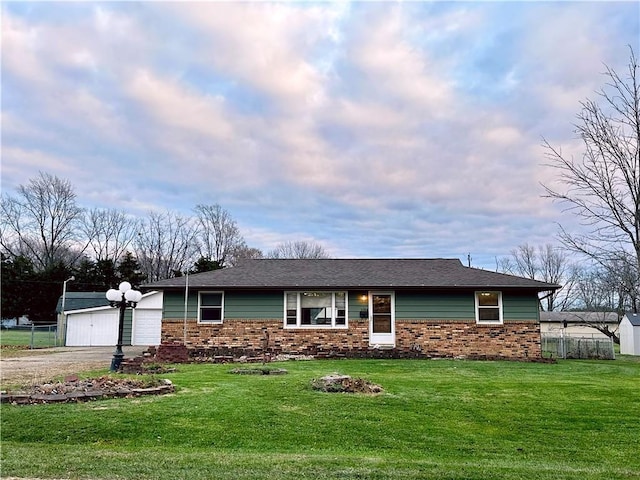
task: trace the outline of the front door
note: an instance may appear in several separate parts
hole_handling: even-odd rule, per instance
[[[395,307],[394,294],[390,292],[372,292],[369,296],[369,301],[370,345],[395,346]]]

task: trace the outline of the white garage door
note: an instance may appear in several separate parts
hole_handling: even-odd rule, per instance
[[[147,346],[160,344],[161,332],[161,325],[162,309],[142,309],[138,308],[134,310],[133,345],[140,345]]]
[[[117,342],[118,328],[118,322],[117,311],[110,310],[103,312],[96,312],[73,314],[68,317],[67,325],[66,346],[115,346]]]

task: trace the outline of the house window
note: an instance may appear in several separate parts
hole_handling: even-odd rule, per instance
[[[346,292],[338,292],[313,291],[309,292],[285,292],[285,327],[294,328],[346,328],[347,324],[347,296]]]
[[[199,304],[198,308],[199,316],[198,321],[202,323],[222,323],[223,319],[223,292],[199,292]]]
[[[481,291],[475,293],[476,313],[476,320],[478,324],[503,324],[502,300],[502,296],[501,292],[493,291]]]

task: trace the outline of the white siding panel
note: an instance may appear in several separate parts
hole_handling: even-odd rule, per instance
[[[624,316],[620,324],[620,353],[624,355],[640,355],[640,327],[635,326]]]
[[[135,308],[133,316],[133,345],[159,345],[161,336],[161,325],[162,309],[153,309]]]
[[[163,292],[152,292],[148,294],[145,294],[139,303],[138,302],[137,308],[146,309],[162,309],[163,305]]]

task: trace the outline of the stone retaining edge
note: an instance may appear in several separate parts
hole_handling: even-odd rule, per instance
[[[149,395],[161,395],[171,393],[175,391],[174,385],[160,385],[162,386],[147,388],[123,389],[113,392],[92,391],[80,392],[76,391],[63,394],[48,395],[44,394],[12,394],[0,393],[0,403],[9,403],[23,405],[23,404],[58,403],[86,401],[111,398],[134,397]]]

